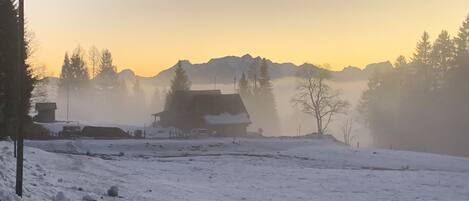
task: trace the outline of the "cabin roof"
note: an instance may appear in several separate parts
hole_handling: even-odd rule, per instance
[[[43,111],[52,110],[56,110],[57,108],[57,107],[56,103],[48,102],[44,102],[46,103],[37,103],[35,104],[35,108],[38,112]]]
[[[199,116],[205,119],[206,122],[210,124],[219,124],[222,122],[225,124],[229,124],[250,123],[249,116],[244,104],[239,94],[221,94],[221,90],[206,90],[202,91],[176,91],[170,101],[165,111],[153,115],[156,116],[168,115],[181,116]],[[215,118],[221,118],[218,120]]]

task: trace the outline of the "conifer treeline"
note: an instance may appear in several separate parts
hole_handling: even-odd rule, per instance
[[[396,61],[395,66],[391,71],[383,73],[376,73],[370,78],[367,89],[362,96],[361,104],[358,109],[367,121],[372,131],[374,142],[383,147],[392,147],[400,149],[407,149],[469,156],[467,145],[469,138],[469,109],[468,105],[469,101],[469,15],[460,28],[457,36],[452,38],[447,31],[442,31],[432,44],[428,33],[424,32],[420,40],[417,44],[416,50],[409,62],[404,56],[399,56]]]
[[[70,108],[69,113],[71,120],[78,120],[83,119],[101,122],[117,122],[133,124],[146,117],[149,110],[153,111],[156,108],[148,108],[144,91],[137,77],[132,83],[125,83],[125,80],[121,79],[113,62],[112,53],[106,49],[99,51],[93,46],[87,55],[81,47],[77,47],[69,57],[68,53],[65,54],[58,86],[59,103],[59,108],[64,112],[68,104]],[[151,106],[155,107],[163,101],[159,95],[153,97],[158,99]],[[94,73],[89,74],[87,62],[91,64],[91,68]],[[131,88],[126,88],[130,84]],[[95,110],[99,107],[99,111]]]

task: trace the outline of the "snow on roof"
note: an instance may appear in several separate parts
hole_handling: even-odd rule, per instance
[[[216,115],[204,115],[204,117],[205,121],[209,124],[215,125],[232,124],[250,124],[251,122],[249,118],[248,114],[243,112],[244,113],[235,114],[235,115],[228,113],[223,113]]]

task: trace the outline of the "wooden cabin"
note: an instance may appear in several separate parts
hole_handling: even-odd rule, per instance
[[[160,118],[159,125],[163,127],[173,127],[181,129],[186,132],[189,132],[193,129],[208,129],[214,136],[245,136],[247,132],[247,128],[251,123],[249,115],[239,94],[222,94],[220,90],[203,90],[201,91],[176,91],[166,106],[164,111],[153,115]]]

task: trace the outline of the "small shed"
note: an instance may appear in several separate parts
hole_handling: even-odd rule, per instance
[[[56,121],[55,116],[55,112],[57,108],[57,107],[56,103],[48,102],[44,103],[37,103],[35,104],[35,108],[38,113],[33,119],[34,121],[42,123],[47,123],[54,122]]]

